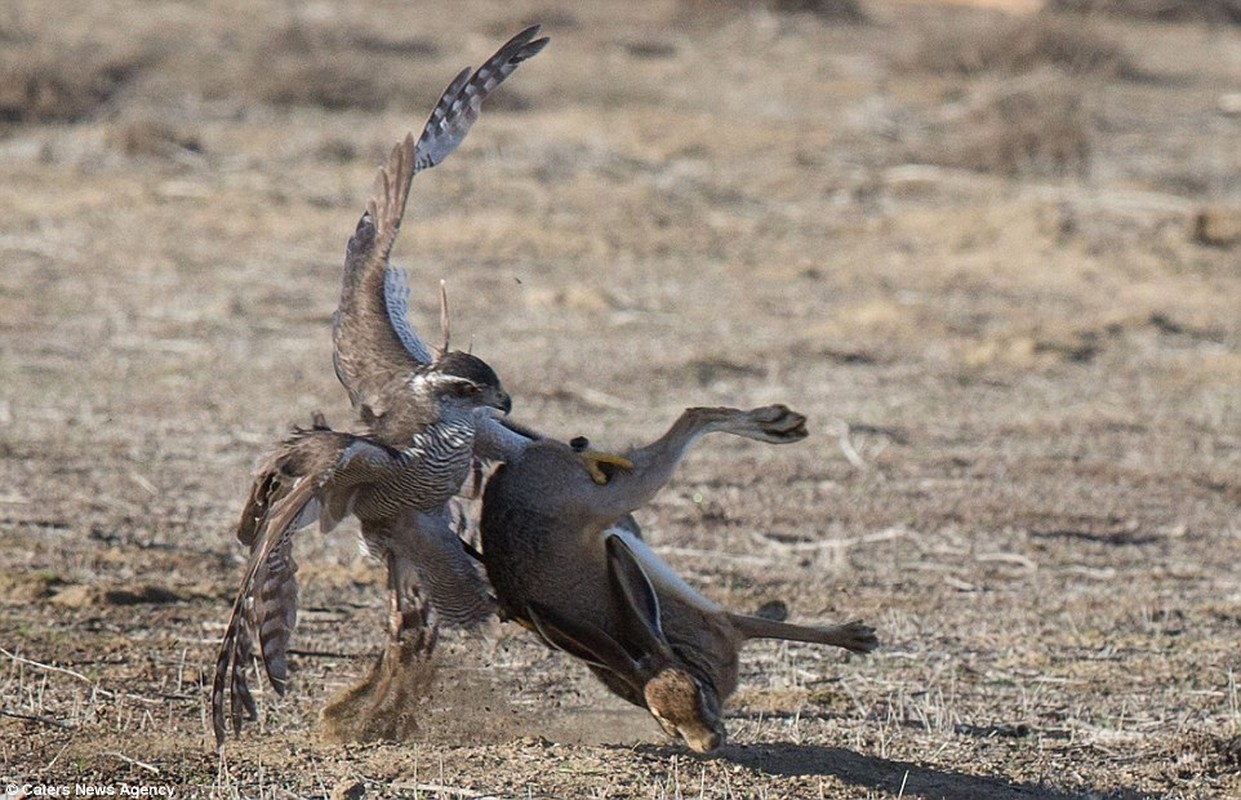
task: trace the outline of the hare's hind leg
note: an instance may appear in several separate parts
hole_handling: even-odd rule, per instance
[[[598,520],[610,522],[639,508],[647,502],[668,482],[675,468],[687,451],[704,435],[715,432],[725,433],[773,444],[785,444],[799,441],[807,436],[804,416],[781,405],[772,405],[745,411],[732,408],[694,407],[686,409],[663,435],[649,444],[625,454],[628,466],[608,471],[608,480],[589,498]]]
[[[834,646],[860,653],[872,652],[879,644],[874,628],[859,619],[841,624],[818,627],[799,625],[753,616],[728,613],[728,617],[733,626],[744,639],[763,638],[781,639]]]

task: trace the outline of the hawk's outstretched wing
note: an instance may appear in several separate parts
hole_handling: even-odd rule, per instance
[[[438,164],[459,146],[480,114],[481,104],[518,65],[542,50],[549,39],[535,39],[540,26],[531,26],[511,39],[477,70],[464,69],[444,92],[415,143],[411,134],[393,148],[386,165],[378,173],[374,193],[349,242],[346,255],[341,301],[334,319],[334,362],[337,375],[364,421],[380,420],[387,415],[409,416],[401,406],[411,401],[400,389],[402,380],[413,370],[435,360],[433,351],[409,324],[407,317],[409,291],[404,271],[390,266],[389,257],[405,211],[413,175]],[[399,431],[402,426],[375,426]]]
[[[297,585],[291,543],[296,532],[317,521],[327,531],[351,511],[357,488],[376,482],[400,463],[398,453],[355,436],[324,429],[298,430],[260,468],[239,524],[237,537],[252,548],[218,654],[212,694],[213,724],[218,743],[225,735],[224,704],[226,690],[232,693],[230,705],[234,729],[239,728],[243,712],[253,718],[254,706],[244,672],[251,655],[251,630],[257,634],[265,669],[276,691],[282,694],[287,677],[286,653],[289,637],[296,622]]]
[[[428,608],[437,620],[460,625],[476,625],[494,611],[488,585],[453,528],[447,497],[419,493],[406,478],[409,470],[420,471],[415,450],[399,452],[363,437],[317,427],[297,430],[261,465],[239,521],[237,536],[251,551],[218,654],[212,692],[213,724],[218,742],[226,735],[225,695],[231,693],[229,704],[233,728],[239,730],[243,717],[254,718],[256,709],[248,685],[247,668],[252,656],[252,639],[257,638],[262,663],[270,683],[282,695],[287,678],[287,648],[297,620],[298,589],[292,542],[297,532],[316,522],[326,532],[351,513],[359,517],[364,541],[374,556],[386,561],[391,588],[397,589],[394,632],[399,636],[424,624]],[[433,643],[434,630],[424,632]],[[454,483],[446,492],[458,490]]]

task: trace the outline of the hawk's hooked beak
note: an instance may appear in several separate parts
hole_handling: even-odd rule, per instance
[[[492,405],[506,415],[510,414],[512,407],[512,400],[510,395],[502,389],[497,389],[493,398]]]

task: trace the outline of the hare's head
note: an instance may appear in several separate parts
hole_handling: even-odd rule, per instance
[[[699,753],[708,753],[723,744],[726,738],[726,732],[721,718],[718,698],[714,690],[697,680],[685,670],[678,667],[666,667],[646,683],[643,692],[648,709],[668,734],[683,739],[690,748]]]
[[[662,630],[659,598],[631,544],[641,547],[641,540],[630,531],[622,533],[614,529],[604,540],[611,582],[626,612],[628,634],[633,637],[630,641],[642,654],[636,661],[614,640],[596,652],[611,653],[599,662],[610,666],[618,675],[628,676],[640,690],[646,707],[669,735],[683,739],[690,748],[700,753],[708,753],[723,744],[726,734],[721,718],[719,697],[713,685],[696,677],[673,649]]]

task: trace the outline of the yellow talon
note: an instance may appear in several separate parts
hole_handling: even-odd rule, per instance
[[[586,468],[595,484],[600,485],[605,485],[609,482],[610,476],[603,468],[604,465],[627,471],[633,469],[633,462],[623,457],[603,452],[588,449],[580,452]]]

